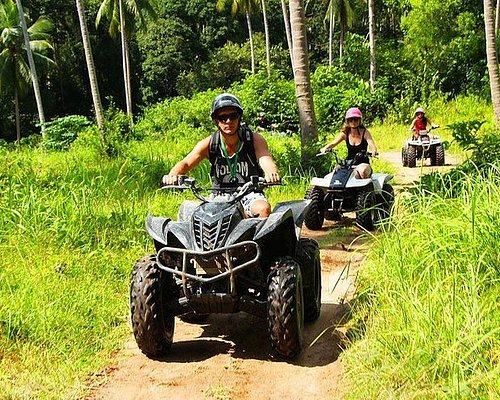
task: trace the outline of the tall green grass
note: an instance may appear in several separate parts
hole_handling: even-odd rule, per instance
[[[88,388],[89,377],[110,362],[113,352],[120,348],[130,333],[128,321],[128,293],[131,267],[136,259],[154,250],[144,228],[146,213],[176,218],[179,204],[190,194],[171,193],[158,190],[161,176],[191,148],[201,133],[194,130],[184,138],[181,132],[170,131],[165,135],[151,135],[141,140],[122,144],[119,157],[111,158],[101,155],[98,147],[88,146],[88,141],[76,142],[68,152],[48,152],[38,149],[0,150],[0,227],[0,376],[0,399],[66,399],[81,398]],[[286,186],[271,188],[267,193],[273,205],[280,201],[303,198],[309,180],[290,175]],[[197,178],[202,186],[208,184],[209,165],[204,161],[191,175]],[[283,143],[277,151],[281,163],[295,157],[293,152]]]
[[[491,399],[500,397],[500,315],[498,301],[500,294],[500,253],[497,248],[500,241],[500,205],[499,170],[492,170],[487,179],[463,176],[463,190],[457,199],[423,192],[401,196],[391,228],[378,237],[367,266],[362,271],[359,283],[359,296],[355,304],[355,320],[364,322],[355,325],[357,338],[343,355],[351,388],[348,399],[451,399]]]

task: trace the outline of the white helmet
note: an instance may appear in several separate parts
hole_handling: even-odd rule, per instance
[[[424,108],[420,107],[416,108],[414,114],[416,117],[417,113],[419,113],[425,114],[425,112]]]

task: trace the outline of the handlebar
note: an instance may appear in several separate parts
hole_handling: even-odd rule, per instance
[[[322,156],[328,154],[334,154],[335,158],[336,158],[337,164],[342,164],[346,163],[349,159],[341,159],[333,148],[329,148],[331,149],[328,149],[324,152],[320,152],[315,155],[318,156]],[[372,158],[378,158],[379,153],[373,153],[366,151],[359,151],[354,157],[351,161],[351,165],[361,157],[366,156]]]
[[[178,185],[166,185],[160,188],[160,190],[174,189],[183,191],[189,188],[198,199],[204,202],[208,202],[211,200],[200,193],[205,190],[206,190],[223,194],[229,195],[230,197],[229,201],[235,202],[238,201],[248,194],[268,187],[282,185],[281,181],[272,183],[268,182],[263,178],[259,176],[251,176],[249,181],[240,186],[235,189],[229,188],[225,191],[222,187],[217,189],[211,188],[203,188],[196,186],[196,179],[185,175],[180,175],[178,178]]]

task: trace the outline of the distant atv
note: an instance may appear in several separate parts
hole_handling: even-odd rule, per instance
[[[322,228],[325,219],[330,220],[340,220],[344,212],[356,211],[356,223],[366,230],[373,230],[376,224],[389,216],[394,198],[394,190],[388,182],[392,179],[392,175],[380,173],[373,173],[371,177],[366,179],[359,179],[355,177],[353,166],[359,158],[372,155],[366,152],[359,152],[352,160],[340,159],[334,149],[317,155],[333,153],[336,159],[337,165],[334,171],[322,178],[314,177],[311,181],[311,188],[306,191],[305,198],[312,202],[305,216],[305,225],[312,230],[318,230]]]
[[[147,215],[146,228],[153,240],[157,253],[140,259],[134,266],[130,291],[130,306],[133,331],[139,348],[147,355],[154,358],[167,355],[173,341],[175,316],[187,315],[196,316],[214,313],[235,313],[241,311],[267,318],[269,338],[273,349],[282,356],[292,358],[301,351],[303,344],[303,323],[319,318],[321,303],[321,268],[318,243],[314,240],[299,237],[304,215],[310,202],[302,200],[278,203],[268,218],[246,218],[240,200],[248,193],[261,190],[268,186],[262,178],[254,177],[234,193],[217,193],[204,197],[192,178],[180,177],[179,184],[169,188],[190,189],[202,202],[186,201],[180,207],[177,221]]]
[[[420,130],[417,138],[412,137],[406,140],[402,150],[402,162],[403,166],[412,168],[416,166],[418,160],[430,159],[431,166],[443,166],[445,163],[445,150],[442,142],[439,136],[430,134],[431,130],[438,128],[438,126],[434,126],[429,130]]]

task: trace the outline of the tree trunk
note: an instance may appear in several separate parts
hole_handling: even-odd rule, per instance
[[[126,72],[127,86],[128,94],[128,98],[127,98],[130,109],[130,111],[127,111],[131,124],[133,121],[133,115],[132,94],[131,82],[130,63],[130,54],[127,37],[126,39],[125,37],[125,58]]]
[[[38,82],[38,78],[34,61],[30,45],[30,41],[26,22],[21,2],[21,0],[16,0],[17,7],[18,9],[20,22],[22,27],[25,45],[28,58],[29,65],[31,73],[32,83],[35,95],[36,102],[38,111],[41,128],[42,137],[45,137],[45,119],[41,95],[39,86]]]
[[[126,105],[127,115],[132,118],[131,92],[130,89],[130,78],[128,58],[128,47],[125,29],[125,20],[123,14],[123,4],[122,0],[119,0],[119,6],[120,28],[121,37],[122,53],[122,62],[124,82]]]
[[[490,81],[490,87],[495,120],[496,125],[500,125],[500,79],[498,67],[498,62],[496,50],[496,41],[494,27],[492,0],[484,0],[484,20],[485,24],[486,46],[487,63]]]
[[[341,28],[340,33],[339,51],[339,57],[341,60],[343,56],[344,42],[344,29]]]
[[[270,55],[270,42],[268,24],[265,0],[261,0],[262,10],[263,14],[264,30],[265,34],[266,50],[267,76],[270,77],[271,69],[270,71],[271,66]]]
[[[293,61],[293,44],[290,29],[290,25],[288,13],[287,8],[285,1],[286,0],[281,0],[282,9],[284,22],[287,41],[289,51],[292,70],[293,71],[294,70]]]
[[[83,0],[75,0],[77,8],[85,54],[86,61],[89,77],[96,118],[98,127],[103,135],[105,131],[104,126],[104,116],[98,85],[95,69],[87,26],[84,8],[83,4]]]
[[[495,36],[498,36],[498,31],[500,27],[500,0],[497,0],[496,5],[495,25]]]
[[[302,158],[306,162],[309,156],[305,150],[317,139],[315,115],[314,110],[312,90],[310,82],[310,74],[308,56],[308,50],[306,34],[305,15],[303,0],[290,0],[290,17],[292,37],[293,44],[294,64],[295,89],[301,129]]]
[[[251,70],[252,74],[255,74],[255,55],[254,50],[253,35],[251,21],[250,14],[247,10],[245,13],[248,27],[251,56]]]
[[[19,144],[20,142],[21,137],[20,124],[20,117],[19,102],[18,91],[16,86],[14,89],[14,95],[15,111],[16,131],[16,143]]]
[[[335,15],[333,5],[333,0],[330,1],[329,14],[329,66],[332,66],[333,62],[333,38],[335,19]]]
[[[374,11],[375,7],[374,4],[374,0],[369,0],[368,4],[369,24],[369,36],[370,58],[370,87],[373,92],[375,87],[376,77],[376,66],[375,31],[375,26]]]

